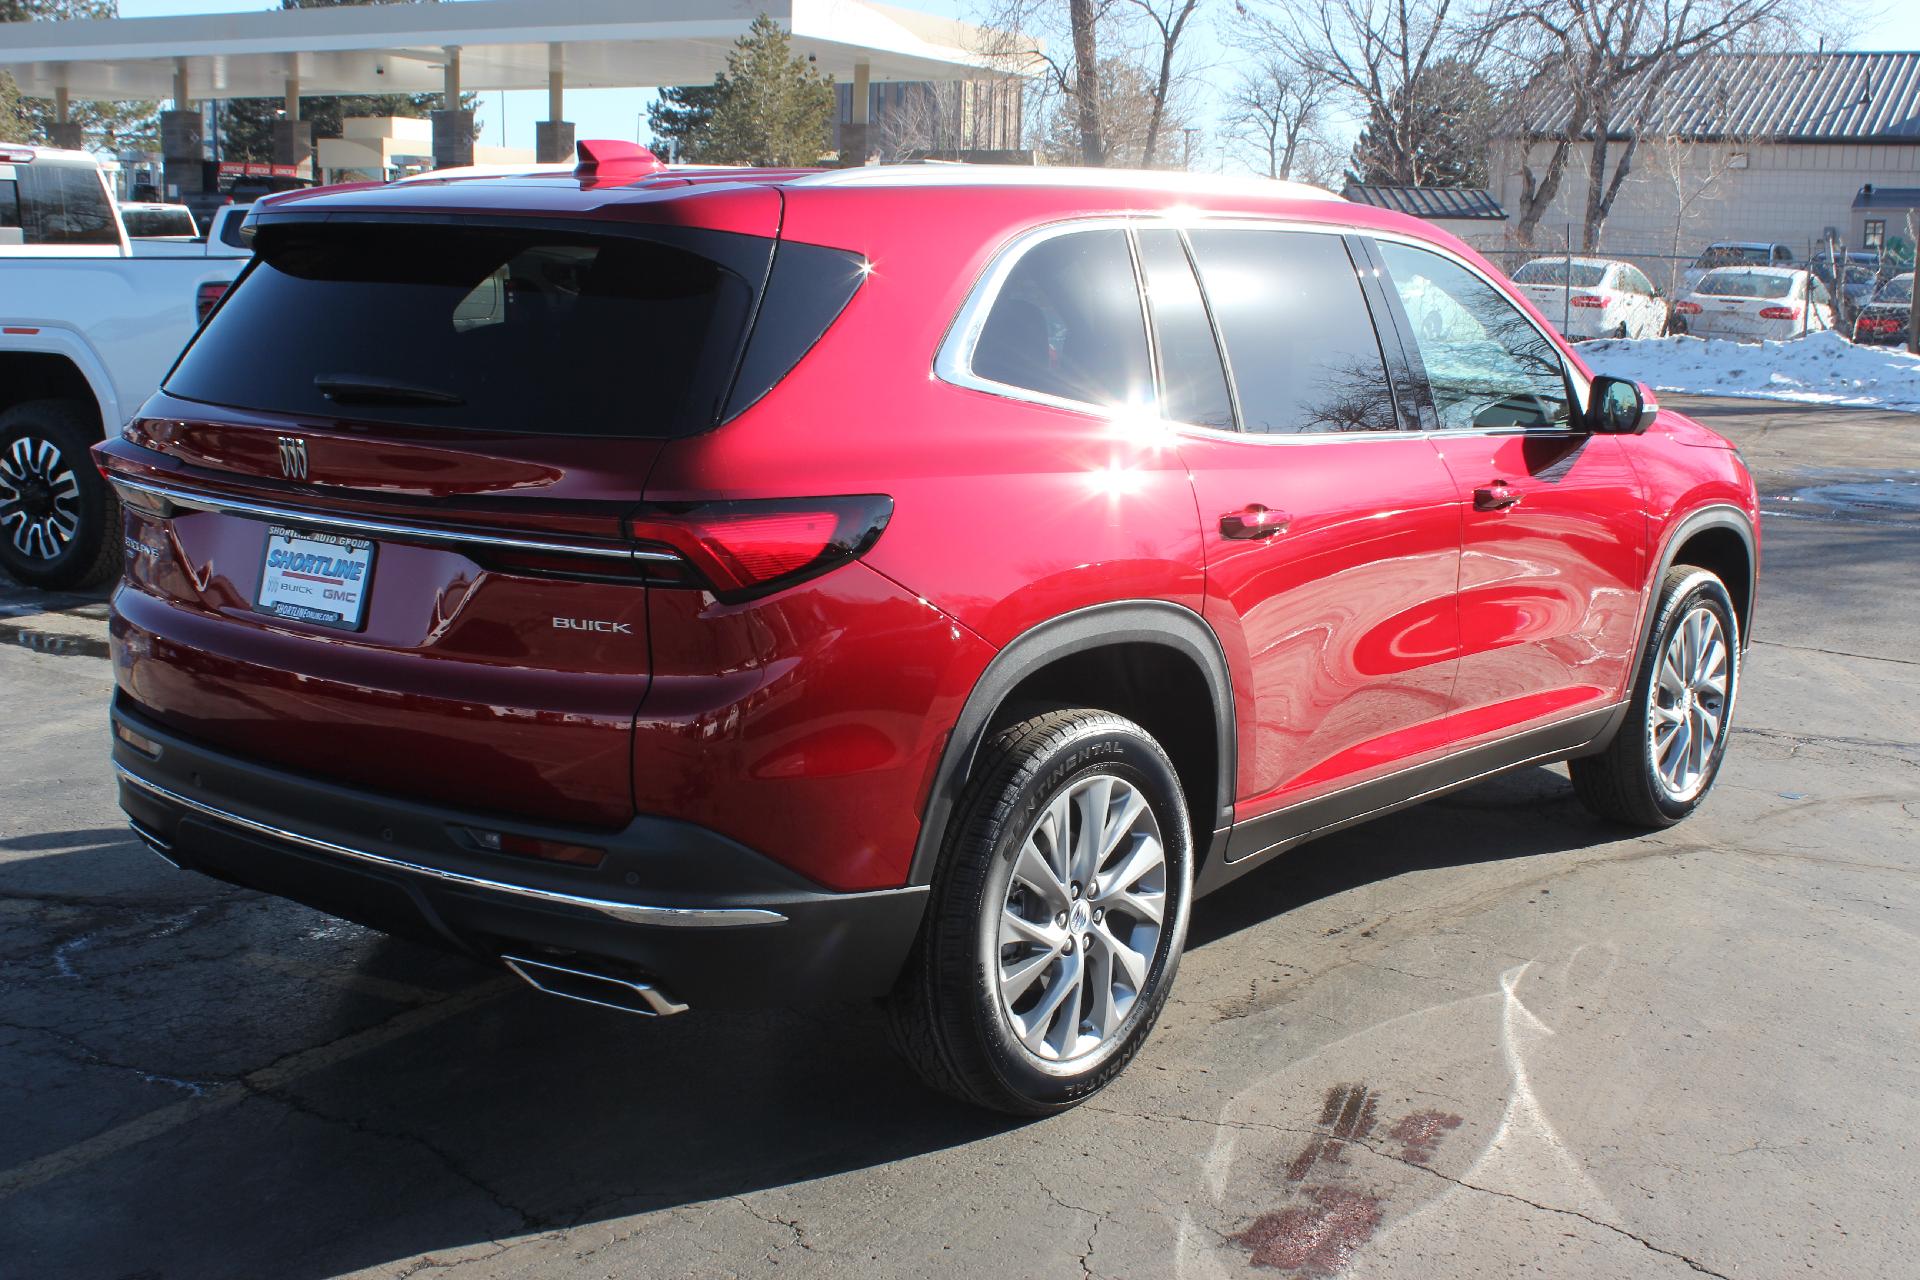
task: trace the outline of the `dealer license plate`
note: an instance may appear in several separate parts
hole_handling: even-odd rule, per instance
[[[262,578],[255,602],[256,610],[287,619],[347,630],[359,630],[363,624],[366,599],[371,587],[374,547],[370,539],[337,534],[302,532],[278,526],[268,528]]]

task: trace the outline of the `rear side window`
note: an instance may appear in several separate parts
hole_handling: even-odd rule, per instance
[[[269,411],[423,426],[541,434],[673,437],[714,425],[728,396],[773,251],[770,239],[670,227],[628,237],[542,229],[398,224],[296,224],[261,227],[255,245],[258,257],[169,375],[166,390],[185,399]]]
[[[1167,229],[1143,229],[1136,234],[1157,348],[1163,393],[1162,412],[1165,417],[1185,423],[1231,429],[1234,425],[1231,397],[1207,310],[1178,231]]]
[[[1281,434],[1392,430],[1398,427],[1380,346],[1356,270],[1339,236],[1283,231],[1199,229],[1190,234],[1201,275],[1228,357],[1245,431]]]
[[[119,245],[119,228],[100,173],[92,166],[43,161],[15,166],[21,185],[21,213],[26,243],[54,245]]]
[[[974,346],[970,366],[976,377],[1073,401],[1106,406],[1146,403],[1152,384],[1141,306],[1125,232],[1117,228],[1059,234],[1030,247],[1017,261],[1002,284]]]

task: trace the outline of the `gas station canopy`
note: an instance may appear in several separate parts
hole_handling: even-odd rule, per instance
[[[561,74],[568,88],[645,87],[709,83],[757,14],[764,12],[790,32],[794,51],[841,80],[947,81],[995,74],[990,31],[958,21],[862,0],[466,0],[460,3],[373,4],[192,16],[19,23],[0,26],[0,70],[9,71],[27,96],[102,99],[214,98],[441,92],[451,81],[469,90],[550,89]]]

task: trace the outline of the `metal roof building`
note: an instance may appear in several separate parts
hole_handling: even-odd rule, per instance
[[[1920,143],[1920,52],[1801,52],[1797,53],[1708,55],[1691,60],[1651,92],[1637,127],[1647,133],[1706,141],[1734,139],[1813,143]],[[1537,136],[1557,136],[1567,130],[1573,104],[1565,94],[1552,96],[1529,126]],[[1640,96],[1631,86],[1623,97],[1631,103]],[[1627,137],[1623,127],[1612,136]]]
[[[1905,253],[1920,236],[1920,225],[1909,226],[1907,188],[1920,187],[1920,52],[1831,52],[1701,55],[1637,94],[1630,88],[1609,137],[1608,180],[1630,159],[1597,245],[1583,244],[1592,133],[1568,138],[1572,109],[1568,94],[1546,94],[1534,114],[1494,142],[1492,192],[1518,219],[1525,210],[1528,172],[1541,181],[1558,146],[1570,147],[1557,193],[1540,221],[1535,243],[1556,248],[1566,238],[1577,248],[1634,258],[1660,280],[1660,265],[1690,259],[1709,243],[1721,240],[1782,243],[1804,257],[1831,239],[1850,248]]]
[[[1437,188],[1370,185],[1349,182],[1342,191],[1343,197],[1349,200],[1389,209],[1432,221],[1505,222],[1507,213],[1489,191],[1477,188]]]

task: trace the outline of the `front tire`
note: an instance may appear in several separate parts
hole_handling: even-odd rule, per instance
[[[1692,813],[1710,792],[1726,750],[1737,693],[1740,659],[1738,620],[1724,583],[1707,570],[1681,564],[1667,573],[1626,717],[1603,752],[1568,762],[1576,794],[1591,811],[1604,818],[1653,830],[1670,826]]]
[[[1137,724],[1107,711],[1080,709],[1049,712],[1008,727],[983,748],[947,839],[921,936],[887,1007],[894,1044],[930,1085],[978,1106],[1019,1115],[1051,1114],[1080,1103],[1115,1078],[1138,1051],[1164,1007],[1183,947],[1192,895],[1193,847],[1188,814],[1176,771],[1160,746]]]
[[[119,502],[95,468],[88,450],[99,434],[89,407],[71,400],[46,399],[21,403],[0,414],[0,566],[22,583],[51,590],[91,587],[114,577],[120,567]]]

